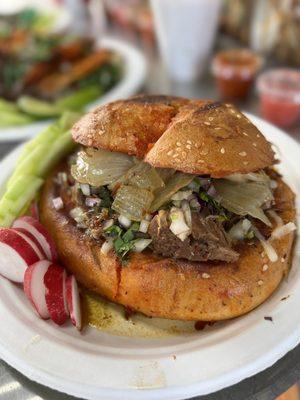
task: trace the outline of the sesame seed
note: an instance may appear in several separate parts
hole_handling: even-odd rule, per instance
[[[241,119],[240,118],[242,117],[241,114],[236,114],[237,118]]]
[[[223,155],[225,153],[225,149],[222,147],[220,151]]]
[[[243,135],[247,136],[249,135],[245,132],[242,132]]]
[[[186,148],[190,150],[191,149],[191,145],[187,144],[189,145],[186,145]]]
[[[211,277],[210,276],[208,273],[202,273],[202,277],[203,279],[207,279]]]
[[[285,263],[285,258],[283,256],[281,259],[282,264],[284,261]]]
[[[244,157],[248,154],[244,151],[243,151],[238,154],[243,157]]]
[[[266,263],[264,266],[263,264],[263,269],[262,267],[263,272],[267,271],[269,267]]]
[[[234,114],[236,113],[234,109],[230,109],[230,112]]]
[[[169,156],[173,154],[173,150],[171,150],[167,152],[168,157]]]
[[[257,134],[256,137],[259,138],[260,136],[261,135]]]
[[[231,107],[231,104],[226,103],[225,106],[227,107]]]
[[[248,161],[244,161],[243,163],[244,165],[248,165],[250,163]]]
[[[204,124],[209,126],[210,124],[211,126],[210,122],[205,121]]]
[[[264,251],[261,253],[261,257],[264,258],[265,256],[265,252]]]
[[[207,118],[210,120],[208,121],[213,121],[214,118],[212,117]]]
[[[200,163],[204,163],[204,160],[199,159],[198,162]]]
[[[252,143],[255,148],[257,145],[257,144],[258,143],[254,142]]]
[[[189,140],[187,140],[186,142],[187,144],[191,144],[193,143]]]
[[[258,283],[258,286],[262,286],[264,282],[262,281],[264,280],[260,280],[256,283]]]
[[[177,147],[178,146],[181,146],[181,143],[180,142],[176,142]]]
[[[178,154],[176,152],[173,156],[173,158],[179,157],[178,156]]]
[[[216,127],[213,129],[218,130],[223,129],[220,127]]]

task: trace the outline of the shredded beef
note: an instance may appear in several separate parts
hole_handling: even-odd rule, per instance
[[[192,221],[191,234],[183,241],[173,234],[169,228],[170,224],[168,211],[162,210],[152,219],[148,232],[152,239],[151,247],[153,251],[166,257],[185,259],[192,261],[202,261],[215,260],[229,262],[233,262],[237,260],[239,256],[237,252],[232,249],[227,239],[221,223],[213,216],[202,216],[198,213],[192,212]]]

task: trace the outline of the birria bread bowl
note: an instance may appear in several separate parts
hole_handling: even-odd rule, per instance
[[[72,128],[72,139],[79,145],[75,152],[54,169],[43,186],[39,204],[40,219],[54,240],[61,263],[85,287],[112,301],[149,316],[171,319],[213,321],[224,320],[245,314],[265,301],[275,290],[289,270],[295,227],[294,195],[273,166],[278,162],[270,144],[253,124],[232,105],[203,100],[194,100],[165,96],[138,96],[99,107],[81,118]]]

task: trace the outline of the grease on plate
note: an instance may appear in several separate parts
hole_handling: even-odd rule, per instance
[[[113,303],[104,299],[97,295],[85,290],[81,290],[84,320],[86,324],[98,329],[115,335],[132,337],[159,338],[184,334],[195,334],[195,321],[186,321],[170,320],[158,318],[150,318],[140,313],[135,313],[131,315],[129,319],[125,319],[125,314],[124,307]]]

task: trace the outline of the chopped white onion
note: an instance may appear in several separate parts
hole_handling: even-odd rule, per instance
[[[54,208],[57,210],[59,210],[63,208],[64,206],[64,205],[63,201],[61,197],[56,197],[58,198],[55,198],[52,200]]]
[[[192,226],[192,218],[190,206],[188,201],[187,200],[183,200],[181,204],[181,207],[183,211],[185,220],[187,224],[189,227],[190,229]]]
[[[189,227],[186,223],[184,217],[183,211],[180,209],[173,207],[171,210],[170,214],[171,224],[169,228],[172,232],[174,234],[182,241],[183,241],[189,236],[191,232]]]
[[[194,209],[200,210],[201,206],[196,198],[192,199],[190,202],[190,206]]]
[[[104,242],[101,247],[101,253],[105,255],[107,255],[109,252],[113,247],[113,240],[108,240]]]
[[[180,201],[186,199],[188,199],[192,194],[192,190],[187,190],[185,191],[179,191],[172,196],[171,199],[171,200],[176,201]]]
[[[150,214],[146,214],[144,217],[145,220],[150,221],[151,221],[152,217],[152,215]]]
[[[261,243],[263,247],[266,254],[271,262],[275,262],[278,260],[278,256],[275,250],[271,244],[266,240],[256,227],[253,226],[252,228],[257,238]]]
[[[270,188],[272,189],[276,189],[278,186],[277,182],[274,180],[270,180]]]
[[[276,222],[277,226],[281,226],[283,225],[283,221],[281,217],[273,210],[268,210],[267,212],[274,221]]]
[[[247,219],[246,218],[244,219],[239,221],[239,222],[232,226],[228,233],[229,238],[233,241],[243,240],[251,227],[251,222]]]
[[[296,230],[296,225],[292,222],[290,222],[282,226],[278,226],[278,227],[274,229],[271,235],[271,240],[278,239]]]
[[[62,184],[67,182],[67,174],[64,172],[59,172],[57,178],[58,176],[58,180],[60,184]]]
[[[70,211],[70,215],[75,221],[79,223],[83,222],[85,217],[84,216],[84,212],[82,208],[80,207],[75,207]]]
[[[85,202],[86,206],[89,207],[93,207],[97,206],[101,204],[101,199],[99,198],[90,197],[86,197]]]
[[[90,190],[90,186],[87,184],[80,184],[80,186],[82,193],[86,196],[90,196],[91,192]]]
[[[127,218],[127,217],[123,215],[119,215],[118,220],[121,225],[126,228],[129,228],[131,225],[131,220]]]
[[[109,220],[104,221],[103,225],[101,226],[103,226],[103,230],[105,230],[109,228],[114,224],[114,220],[113,219],[109,219]]]
[[[134,242],[134,247],[133,251],[136,252],[140,253],[141,252],[152,242],[152,239],[139,239]]]
[[[140,223],[139,231],[143,233],[147,233],[150,223],[150,221],[144,220],[143,219]]]

